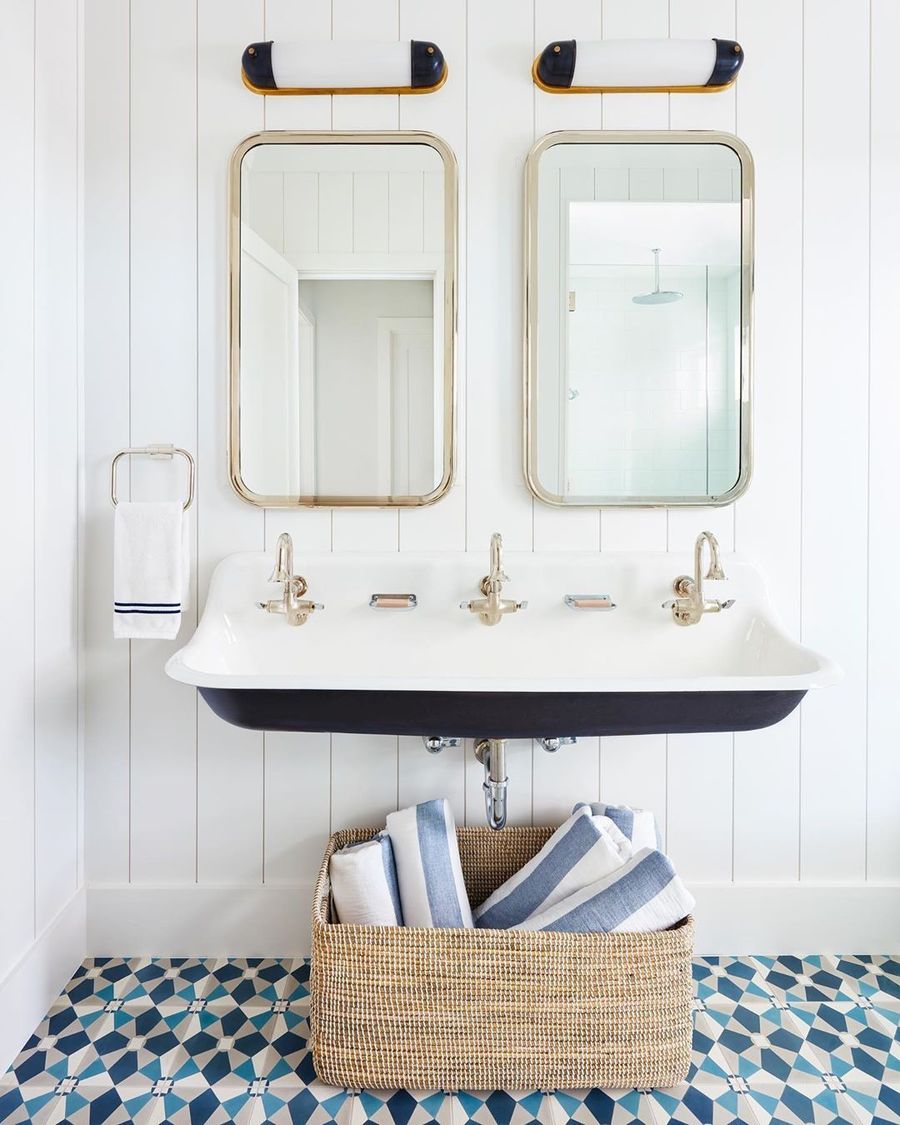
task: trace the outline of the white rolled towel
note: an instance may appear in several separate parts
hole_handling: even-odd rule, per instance
[[[474,922],[461,870],[454,818],[448,802],[444,799],[436,799],[387,815],[387,830],[393,849],[397,870],[401,907],[405,925],[432,928],[473,928]]]
[[[514,928],[524,930],[579,932],[647,932],[667,929],[688,915],[694,907],[694,900],[674,870],[668,858],[656,849],[642,849],[617,870],[597,882],[578,891],[549,909],[535,914]]]
[[[343,924],[397,926],[403,925],[396,868],[390,839],[382,832],[371,840],[345,847],[332,855],[329,866],[333,901],[338,920]]]
[[[480,928],[505,929],[514,927],[532,915],[548,909],[573,893],[618,869],[632,854],[631,845],[611,819],[592,815],[588,805],[582,805],[560,826],[534,858],[490,895],[474,912],[476,926]]]
[[[607,817],[612,820],[631,843],[635,852],[641,848],[662,849],[662,841],[653,812],[647,809],[634,808],[627,805],[613,805],[596,802],[588,804],[583,802],[576,805],[573,812],[583,807],[589,808],[593,815]]]

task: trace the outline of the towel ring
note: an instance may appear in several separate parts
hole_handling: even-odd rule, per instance
[[[117,506],[117,467],[119,462],[123,457],[135,455],[142,455],[170,460],[176,455],[184,457],[189,467],[188,496],[182,507],[185,512],[194,502],[196,469],[194,458],[187,450],[168,444],[159,444],[142,447],[129,447],[121,450],[114,456],[111,464],[110,481],[110,498],[113,506]]]

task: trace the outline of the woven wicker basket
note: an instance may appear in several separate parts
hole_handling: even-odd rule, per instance
[[[671,1086],[686,1077],[690,1059],[692,918],[665,932],[600,934],[375,927],[333,924],[330,920],[329,860],[335,849],[370,838],[375,829],[337,832],[329,841],[315,891],[312,922],[311,1039],[315,1072],[326,1083],[353,1088],[443,1090],[476,1089],[534,1090]],[[553,828],[460,828],[457,833],[465,882],[474,907],[538,852]]]

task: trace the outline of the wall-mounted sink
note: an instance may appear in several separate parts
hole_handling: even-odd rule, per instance
[[[504,738],[756,729],[778,722],[796,707],[807,690],[833,683],[840,675],[834,663],[790,639],[779,626],[758,571],[733,556],[723,558],[728,582],[708,583],[708,596],[736,599],[729,612],[711,613],[689,629],[679,627],[662,603],[672,598],[672,579],[693,568],[690,554],[537,554],[508,552],[503,564],[510,577],[506,591],[529,605],[490,629],[459,605],[477,595],[486,554],[304,554],[299,549],[297,566],[309,583],[309,596],[325,606],[301,628],[289,627],[284,617],[257,608],[279,592],[268,580],[273,559],[262,552],[228,556],[216,569],[199,627],[186,646],[169,659],[166,670],[172,678],[197,686],[210,707],[228,722],[254,729],[435,735]],[[371,594],[388,591],[417,595],[415,610],[369,608]],[[573,609],[563,603],[566,594],[610,594],[615,610]]]

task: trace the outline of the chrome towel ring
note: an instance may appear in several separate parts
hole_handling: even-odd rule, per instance
[[[187,450],[168,444],[158,444],[141,447],[129,447],[121,450],[114,456],[111,464],[110,481],[110,499],[114,507],[118,504],[117,491],[117,469],[119,461],[125,456],[148,456],[170,460],[176,455],[183,457],[187,462],[189,467],[188,490],[188,496],[182,507],[185,511],[192,505],[195,495],[196,468],[194,458]]]

